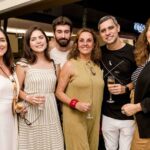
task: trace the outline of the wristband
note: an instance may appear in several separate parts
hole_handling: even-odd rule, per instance
[[[72,99],[69,104],[69,105],[71,108],[75,108],[76,104],[80,101],[76,99]]]

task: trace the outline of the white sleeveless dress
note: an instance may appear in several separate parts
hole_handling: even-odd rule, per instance
[[[55,89],[56,81],[56,77],[54,68],[52,67],[49,69],[36,69],[29,66],[29,67],[26,73],[26,77],[24,83],[24,91],[29,95],[44,95],[46,99],[45,103],[45,107],[44,110],[39,110],[37,106],[30,105],[27,109],[28,111],[26,115],[26,118],[32,123],[35,119],[36,121],[30,126],[26,125],[26,124],[23,119],[19,118],[19,150],[64,150],[64,143],[63,139],[62,130],[58,113],[56,101],[54,93]],[[39,119],[38,117],[37,121],[36,119],[40,113]]]
[[[13,115],[12,113],[12,109],[13,91],[13,87],[12,83],[9,78],[5,77],[1,75],[0,76],[0,149],[3,150],[17,150],[17,124],[16,119]]]

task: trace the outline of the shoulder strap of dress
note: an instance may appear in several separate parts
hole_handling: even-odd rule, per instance
[[[28,62],[25,58],[21,58],[16,64],[17,64],[23,67],[27,67],[31,68],[31,67]]]
[[[54,67],[55,74],[57,77],[57,73],[56,66],[53,59],[51,59]]]

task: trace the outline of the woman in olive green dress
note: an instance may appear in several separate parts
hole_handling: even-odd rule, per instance
[[[65,138],[66,150],[98,150],[99,134],[99,127],[100,121],[101,107],[103,95],[104,82],[103,81],[103,73],[100,68],[99,63],[101,58],[101,54],[99,49],[99,45],[97,37],[93,30],[85,28],[82,28],[77,34],[76,40],[75,40],[72,51],[69,53],[68,60],[63,67],[59,77],[58,86],[56,92],[57,97],[63,102],[63,129]]]

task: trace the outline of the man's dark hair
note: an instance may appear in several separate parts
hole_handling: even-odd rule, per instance
[[[117,20],[114,16],[108,15],[106,16],[105,16],[101,18],[100,19],[98,23],[98,31],[99,29],[99,25],[106,21],[110,19],[114,22],[115,25],[118,25],[118,21]]]
[[[70,30],[72,33],[72,21],[68,18],[64,16],[61,16],[57,17],[57,18],[53,20],[52,24],[53,30],[54,33],[56,29],[57,24],[58,25],[66,25],[70,26]]]

